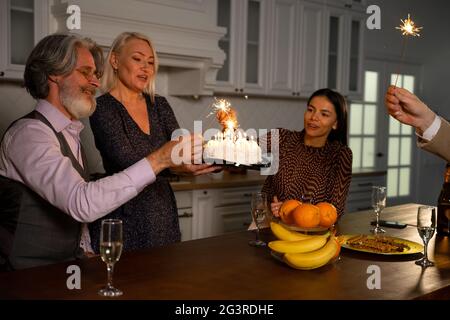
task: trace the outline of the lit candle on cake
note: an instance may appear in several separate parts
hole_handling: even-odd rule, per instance
[[[203,157],[216,160],[224,160],[231,163],[248,165],[260,163],[261,161],[261,149],[252,136],[249,142],[247,138],[247,134],[242,135],[238,129],[239,125],[237,120],[237,116],[235,110],[231,108],[231,104],[226,99],[216,99],[213,105],[213,109],[216,115],[217,120],[222,127],[222,131],[217,134],[218,138],[214,140],[211,140],[206,144]]]

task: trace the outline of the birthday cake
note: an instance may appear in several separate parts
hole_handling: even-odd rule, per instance
[[[217,101],[213,106],[215,110],[216,117],[219,123],[222,127],[222,131],[213,136],[204,146],[203,157],[208,162],[220,164],[232,163],[236,165],[246,165],[248,166],[262,163],[262,152],[261,148],[258,144],[257,140],[252,137],[248,138],[246,134],[241,131],[237,130],[238,125],[236,113],[227,100],[222,99]]]
[[[227,162],[238,164],[249,165],[258,164],[262,162],[262,152],[260,147],[256,141],[252,138],[249,140],[245,137],[238,135],[237,138],[234,134],[220,133],[212,139],[208,141],[204,148],[204,158],[208,159],[223,160],[224,163]]]

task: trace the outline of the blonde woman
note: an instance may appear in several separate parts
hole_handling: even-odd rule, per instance
[[[94,135],[96,146],[100,152],[106,173],[110,175],[120,171],[141,159],[151,151],[159,148],[171,139],[172,132],[180,127],[166,98],[155,94],[155,80],[158,67],[158,58],[150,39],[142,34],[131,32],[124,32],[117,37],[112,45],[106,61],[104,74],[101,80],[101,87],[104,94],[97,99],[97,108],[89,120]],[[175,198],[168,179],[168,173],[166,169],[158,174],[155,182],[140,192],[134,199],[111,213],[108,217],[122,219],[124,223],[124,250],[132,250],[160,246],[180,241],[180,232]],[[217,168],[205,165],[185,165],[179,170],[196,174],[211,172]],[[93,249],[98,252],[98,246],[101,222],[97,221],[90,226]]]

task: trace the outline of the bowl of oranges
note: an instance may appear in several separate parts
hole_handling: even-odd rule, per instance
[[[307,203],[303,203],[300,201],[291,199],[283,202],[279,210],[280,223],[287,228],[294,231],[307,232],[323,232],[332,229],[338,218],[336,207],[332,204],[327,202],[322,202],[315,204]]]

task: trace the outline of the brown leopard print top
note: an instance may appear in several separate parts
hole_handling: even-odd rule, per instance
[[[349,147],[343,145],[339,142],[335,141],[331,142],[327,141],[324,147],[318,148],[304,145],[304,131],[291,131],[284,129],[280,129],[279,135],[280,139],[279,148],[279,168],[277,174],[267,177],[261,191],[267,193],[269,201],[273,201],[273,197],[276,195],[279,201],[291,199],[296,199],[310,202],[314,204],[323,201],[331,203],[337,208],[339,216],[344,213],[345,205],[351,180],[352,168],[352,153]],[[270,146],[270,135],[268,138],[268,146]]]

